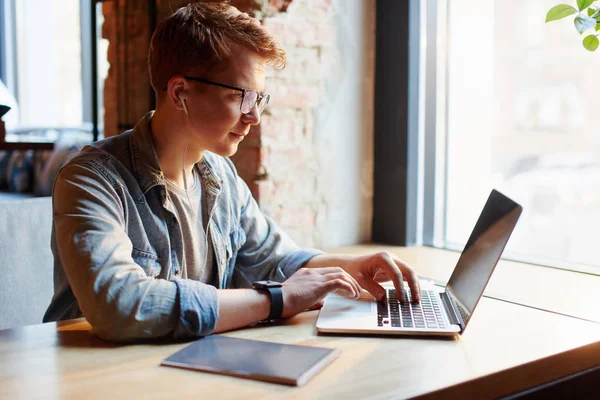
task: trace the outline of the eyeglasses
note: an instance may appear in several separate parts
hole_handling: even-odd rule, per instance
[[[241,112],[244,114],[248,114],[256,104],[260,115],[270,101],[270,95],[265,93],[260,93],[255,90],[241,88],[220,83],[201,78],[196,77],[184,76],[184,78],[190,80],[230,89],[242,92],[242,97],[240,107]]]

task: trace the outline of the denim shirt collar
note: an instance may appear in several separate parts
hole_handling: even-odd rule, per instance
[[[154,111],[150,111],[135,126],[130,136],[130,148],[132,161],[133,171],[138,182],[144,194],[157,185],[165,186],[165,178],[160,166],[153,144],[152,134],[150,124]],[[223,172],[221,169],[218,174],[215,166],[204,155],[200,161],[195,166],[199,173],[203,189],[209,191],[214,195],[218,195],[221,190],[223,182]]]

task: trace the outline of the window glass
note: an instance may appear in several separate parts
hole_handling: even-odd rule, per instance
[[[89,5],[81,0],[24,0],[14,1],[0,1],[0,6],[4,5],[5,27],[10,34],[4,38],[4,46],[0,47],[6,71],[2,89],[10,95],[11,110],[4,118],[7,131],[6,141],[26,141],[53,142],[63,136],[74,136],[82,140],[90,140],[92,130],[91,121],[92,99],[91,82],[89,78],[92,68],[90,35],[91,21]],[[98,76],[98,113],[101,133],[104,113],[103,100],[103,84],[109,69],[107,58],[108,41],[99,37],[103,21],[102,4],[98,2],[96,6],[97,13],[96,40],[98,53],[96,69]],[[85,7],[82,14],[82,3]]]
[[[524,206],[524,212],[507,248],[507,254],[520,259],[566,266],[588,265],[600,267],[600,254],[596,249],[600,235],[600,112],[595,101],[600,87],[600,51],[590,53],[581,46],[582,37],[574,30],[573,17],[545,24],[546,11],[560,2],[553,0],[488,0],[476,3],[466,0],[448,0],[447,73],[446,99],[447,103],[446,206],[445,240],[449,247],[464,245],[491,188],[496,188]]]
[[[50,1],[28,0],[15,1],[17,70],[17,97],[19,105],[18,118],[7,121],[7,129],[19,127],[23,128],[41,126],[80,126],[82,122],[82,93],[80,9],[78,0],[58,0]]]

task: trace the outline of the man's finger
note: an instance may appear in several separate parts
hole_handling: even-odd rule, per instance
[[[404,302],[403,301],[405,297],[405,292],[403,282],[403,277],[402,272],[389,253],[385,252],[380,254],[380,265],[388,276],[392,280],[397,292],[397,296],[400,302]]]
[[[322,308],[324,304],[324,300],[320,300],[312,306],[307,309],[307,311],[309,311],[318,310]]]
[[[358,298],[361,292],[356,292],[355,288],[350,283],[343,279],[330,279],[325,282],[324,285],[325,288],[328,293],[333,292],[337,290],[343,290],[347,292],[350,297],[354,298]]]
[[[362,289],[360,285],[356,280],[356,279],[346,272],[344,270],[340,269],[339,271],[333,271],[326,274],[325,275],[326,278],[331,279],[343,279],[352,285],[357,293],[360,293]]]
[[[394,257],[394,261],[397,265],[404,273],[403,275],[405,280],[407,281],[411,291],[411,297],[414,302],[419,302],[421,298],[420,286],[419,279],[415,271],[402,261]]]
[[[383,301],[386,297],[386,292],[384,288],[376,282],[372,280],[366,280],[363,284],[365,290],[366,290],[378,301]]]
[[[377,272],[373,278],[376,282],[381,283],[391,281],[390,277],[382,270],[381,269],[377,271]]]

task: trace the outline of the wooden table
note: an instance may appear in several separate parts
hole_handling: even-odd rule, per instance
[[[156,343],[117,345],[100,340],[91,333],[89,324],[84,320],[45,324],[0,331],[0,398],[86,398],[246,398],[269,399],[292,398],[323,399],[341,398],[345,399],[433,397],[440,398],[496,398],[598,365],[600,361],[600,324],[489,298],[483,297],[465,332],[458,340],[385,337],[353,337],[316,335],[315,326],[318,311],[308,312],[273,326],[248,328],[226,334],[230,336],[277,342],[341,348],[340,357],[303,387],[296,388],[242,379],[158,366],[161,360],[188,344]],[[397,248],[398,255],[410,255]]]

